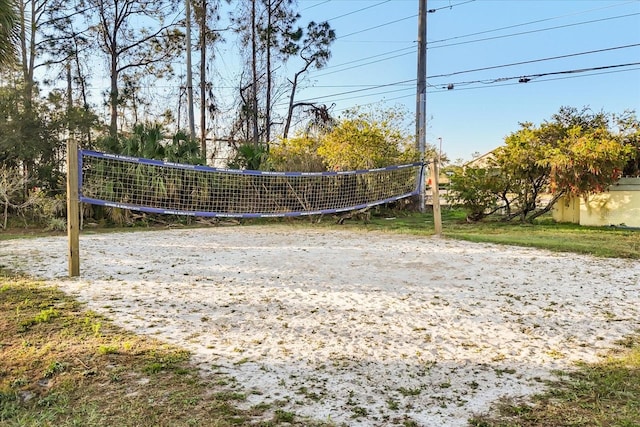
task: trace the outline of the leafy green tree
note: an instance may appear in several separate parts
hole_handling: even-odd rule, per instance
[[[479,221],[503,209],[508,212],[510,211],[510,201],[508,197],[509,191],[511,187],[510,184],[500,172],[500,171],[494,168],[477,168],[471,167],[464,169],[460,169],[451,176],[449,190],[445,197],[451,205],[463,208],[467,213],[467,220],[471,222]]]
[[[589,193],[600,193],[621,177],[623,170],[631,155],[631,147],[613,133],[612,126],[612,116],[603,112],[593,113],[587,108],[580,110],[574,108],[564,107],[549,120],[537,127],[527,124],[523,125],[522,129],[508,136],[505,141],[506,145],[495,152],[498,166],[514,185],[515,203],[518,208],[512,215],[517,216],[523,221],[530,221],[551,210],[556,201],[565,194],[584,196]],[[540,199],[543,193],[551,193],[551,198],[545,202]]]
[[[282,140],[277,143],[270,146],[269,154],[269,158],[275,170],[282,171],[295,171],[318,172],[326,171],[325,163],[322,157],[318,153],[321,142],[320,138],[302,134],[294,137]]]
[[[413,137],[404,131],[406,112],[398,108],[364,111],[357,109],[347,111],[342,119],[330,119],[328,125],[325,120],[315,124],[312,132],[301,131],[294,137],[281,140],[270,148],[269,159],[271,166],[280,171],[313,171],[366,169],[416,161],[419,157],[413,145]],[[430,155],[435,154],[435,147],[429,146]]]
[[[623,143],[606,129],[602,128],[585,132],[578,126],[570,129],[564,141],[564,147],[550,151],[548,157],[539,163],[550,168],[550,188],[553,193],[566,193],[577,196],[581,196],[591,193],[600,193],[620,178],[623,170],[633,153],[633,146]]]
[[[14,38],[16,53],[15,67],[2,69],[5,85],[1,90],[0,101],[3,114],[0,120],[0,161],[9,166],[18,167],[31,184],[47,191],[62,191],[60,180],[63,170],[66,133],[82,128],[87,136],[96,116],[91,113],[85,99],[83,112],[78,111],[72,100],[72,77],[68,77],[68,90],[66,94],[58,90],[52,90],[48,93],[41,89],[62,76],[51,71],[41,82],[36,80],[36,70],[41,67],[49,67],[54,71],[57,64],[68,64],[72,53],[69,47],[75,31],[67,31],[67,24],[73,21],[73,8],[69,9],[69,3],[62,0],[16,0],[11,3],[15,10]]]
[[[344,118],[338,121],[330,131],[321,138],[321,143],[317,151],[324,160],[328,168],[332,170],[343,170],[364,169],[380,167],[418,160],[418,155],[413,146],[412,136],[403,131],[404,114],[401,110],[390,109],[385,111],[363,112],[357,110],[347,111]],[[434,147],[429,147],[432,153],[436,153]]]
[[[621,177],[624,171],[638,154],[634,144],[637,140],[637,121],[631,116],[626,115],[626,122],[618,125],[619,132],[615,131],[614,115],[603,113],[593,113],[587,109],[578,110],[574,108],[564,107],[549,120],[536,127],[531,123],[522,123],[520,129],[506,137],[505,145],[494,150],[490,175],[499,175],[498,187],[494,188],[496,200],[501,200],[506,210],[506,221],[517,217],[523,222],[530,221],[551,210],[556,201],[565,194],[580,196],[603,191]],[[466,188],[458,186],[451,197],[472,200],[468,195],[477,192],[477,199],[487,201],[481,196],[486,194],[486,186],[490,184],[468,179]],[[464,173],[470,176],[480,176],[480,172],[467,168]],[[484,212],[491,212],[492,208],[488,203]],[[472,216],[479,208],[472,205]],[[544,201],[542,195],[548,195]]]
[[[26,179],[30,179],[30,185],[42,187],[47,191],[57,189],[59,177],[62,172],[63,157],[65,152],[64,143],[60,138],[66,128],[66,123],[59,121],[60,115],[64,115],[65,111],[60,111],[55,103],[48,100],[37,100],[31,103],[31,108],[25,110],[24,91],[21,86],[12,87],[8,86],[0,88],[0,146],[0,164],[9,167],[20,168]]]
[[[15,53],[14,45],[17,38],[16,35],[16,20],[17,22],[16,3],[12,0],[0,0],[0,65],[7,64],[13,61]]]
[[[49,110],[43,107],[39,96],[35,74],[36,68],[45,66],[46,62],[42,60],[43,48],[40,38],[43,29],[47,24],[49,0],[16,0],[15,4],[17,16],[16,24],[17,32],[16,36],[17,66],[18,73],[9,71],[12,78],[4,94],[16,105],[6,105],[4,122],[1,126],[8,130],[2,145],[9,144],[9,152],[3,156],[14,165],[21,166],[24,176],[33,179],[38,175],[46,175],[46,169],[55,170],[50,163],[58,144],[57,135],[51,134],[43,114]]]
[[[540,202],[539,197],[549,188],[550,168],[542,163],[551,147],[546,142],[544,138],[540,138],[540,130],[536,128],[530,123],[523,123],[519,131],[513,133],[505,138],[505,145],[494,150],[495,162],[495,167],[499,170],[504,182],[509,184],[513,205],[518,207],[514,212],[510,212],[506,218],[509,220],[520,215],[521,220],[525,221],[528,215],[536,209]],[[552,205],[548,205],[547,212]],[[557,194],[558,199],[562,194]],[[548,141],[555,141],[553,138]]]
[[[629,160],[625,166],[623,172],[623,176],[640,176],[640,122],[633,111],[626,111],[622,114],[614,117],[618,130],[618,136],[624,145],[629,146],[631,151]]]

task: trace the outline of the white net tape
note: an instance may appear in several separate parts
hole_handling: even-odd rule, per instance
[[[82,150],[79,157],[80,166],[79,192],[81,202],[153,213],[175,214],[199,216],[246,217],[293,216],[340,212],[358,209],[394,201],[418,194],[423,172],[423,165],[418,163],[359,171],[314,173],[298,172],[273,172],[221,169],[199,166],[170,163],[153,160],[107,154]]]

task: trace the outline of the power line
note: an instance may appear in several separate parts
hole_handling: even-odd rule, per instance
[[[303,11],[308,10],[322,5],[330,2],[332,0],[325,0],[321,2],[302,9],[300,10]]]
[[[336,37],[336,40],[348,37],[353,35],[358,34],[390,25],[410,19],[417,17],[417,13],[409,16],[395,20],[391,21],[378,25],[360,30],[338,37]]]
[[[342,98],[329,99],[332,102],[344,101],[354,99],[359,99],[365,97],[377,96],[386,94],[390,93],[394,93],[406,91],[413,91],[413,97],[415,97],[415,88],[403,88],[401,89],[395,89],[369,94],[355,96],[351,96]],[[300,102],[309,102],[324,99],[324,97],[318,97],[314,98],[310,98]]]
[[[411,42],[411,43],[415,43],[415,41],[399,40],[342,40],[341,43],[361,43],[382,44],[401,44],[399,43],[405,44]]]
[[[437,43],[449,41],[473,36],[478,35],[520,27],[553,20],[559,19],[582,14],[586,13],[620,6],[632,3],[636,0],[630,2],[602,7],[601,8],[589,9],[584,11],[568,14],[531,21],[488,30],[481,31],[464,35],[452,37],[445,39],[437,40],[429,42],[431,43]]]
[[[599,75],[610,74],[640,70],[640,68],[630,68],[625,70],[615,69],[612,71],[607,71],[596,73],[592,73],[584,75],[575,75],[551,78],[539,80],[532,80],[526,83],[542,83],[552,81],[565,80],[569,79],[595,76]],[[487,85],[482,86],[466,87],[456,89],[456,91],[461,91],[481,89],[486,89],[498,87],[510,86],[519,85],[523,84],[520,82],[510,82],[512,83],[507,83]],[[441,88],[441,89],[429,91],[429,93],[451,92],[451,90],[445,88]]]
[[[533,80],[529,83],[543,83],[553,81],[563,80],[588,77],[600,75],[627,72],[640,70],[640,68],[632,68],[623,70],[618,69],[611,71],[607,71],[582,75],[575,75],[551,78],[540,80]],[[492,89],[498,87],[521,85],[519,82],[511,82],[513,83],[508,83],[480,86],[468,87],[457,89],[457,91],[463,91],[483,89]],[[385,102],[394,101],[415,97],[415,93],[411,93],[411,94],[395,97],[360,105],[362,107],[376,104],[383,101]],[[447,89],[439,89],[437,90],[428,90],[429,94],[448,92],[452,92]],[[347,107],[345,108],[338,109],[334,111],[345,111],[353,107]],[[366,95],[370,96],[388,93],[392,91],[375,94]],[[348,99],[353,99],[358,97],[345,98]]]
[[[530,82],[541,77],[557,75],[578,74],[587,72],[621,68],[640,65],[640,62],[633,62],[635,63],[618,64],[595,67],[559,71],[507,77],[452,83],[442,86],[436,86],[432,85],[429,87],[451,90],[456,88],[456,86],[465,85],[478,84],[493,85],[493,84],[517,79],[520,84]],[[380,85],[372,86],[366,89],[360,89],[335,93],[328,95],[304,99],[300,102],[309,102],[328,98],[335,102],[353,98],[349,98],[331,99],[332,97],[345,95],[392,86],[396,86],[416,81],[415,78],[403,81]],[[371,96],[407,90],[413,90],[413,88],[405,88],[365,95],[364,96]]]
[[[415,79],[410,79],[408,80],[372,86],[366,87],[368,88],[357,89],[326,95],[319,97],[320,98],[330,98],[334,96],[339,96],[368,91],[371,90],[378,89],[386,87],[402,85],[403,84],[410,83],[415,84]],[[310,102],[318,98],[308,98],[307,99],[303,99],[297,102]],[[407,90],[406,88],[398,90]],[[369,96],[368,94],[364,96]]]
[[[540,29],[504,35],[459,42],[436,46],[429,46],[432,44],[437,42],[427,42],[427,49],[434,49],[473,43],[498,39],[517,36],[558,29],[571,27],[617,19],[625,18],[640,15],[640,11],[639,13],[634,13],[610,17],[587,21],[585,21]]]
[[[629,45],[619,46],[609,48],[569,54],[552,57],[544,58],[486,67],[460,71],[450,73],[431,76],[426,77],[430,78],[449,77],[455,75],[479,71],[482,71],[532,63],[566,58],[590,54],[622,49],[640,46],[640,44],[633,44]],[[382,54],[356,60],[338,65],[336,67],[358,62],[362,60],[370,59],[388,54],[394,52],[402,52],[411,49],[411,52],[402,53],[382,59],[352,66],[338,70],[328,72],[324,72],[326,68],[316,71],[321,74],[315,74],[314,77],[319,77],[353,69],[356,68],[381,62],[400,57],[409,55],[414,53],[413,47],[387,52]]]
[[[396,55],[383,59],[369,62],[341,69],[314,75],[314,77],[320,77],[345,71],[356,68],[381,62],[405,56],[416,53],[412,51],[413,52],[408,52]]]
[[[325,75],[324,71],[328,69],[339,67],[367,60],[376,58],[387,55],[400,53],[401,52],[411,50],[410,54],[415,52],[415,46],[411,46],[405,48],[393,50],[370,56],[350,61],[347,62],[326,67],[316,71],[317,72],[321,72]],[[398,56],[393,56],[396,57]]]
[[[633,62],[635,63],[630,63],[610,65],[577,69],[559,71],[533,74],[498,78],[454,83],[449,83],[448,85],[441,87],[449,90],[454,89],[456,86],[482,83],[480,84],[490,84],[517,79],[519,83],[527,83],[534,79],[547,76],[556,75],[574,74],[592,71],[596,71],[626,67],[640,65],[640,62]]]
[[[453,9],[451,8],[473,2],[476,0],[469,0],[454,4],[451,4],[447,6],[443,6],[438,8],[432,9],[427,10],[427,13],[434,13],[440,10],[449,9]]]
[[[555,20],[563,18],[620,6],[632,3],[636,0],[630,2],[591,9],[570,14],[562,15],[501,27],[438,40],[427,41],[427,44],[441,43],[453,40],[509,29]],[[511,34],[456,43],[439,46],[432,46],[431,49],[489,40],[544,31],[597,22],[637,15],[636,14],[623,15],[595,20],[582,22],[560,26],[546,28]],[[383,24],[338,37],[342,38],[388,25],[399,21],[392,21]],[[464,2],[429,10],[430,13],[443,9],[447,9],[475,1],[476,0],[468,0]],[[369,40],[359,41],[344,41],[342,42],[363,43],[385,43],[393,41],[373,41]],[[418,16],[416,15],[401,19],[403,20]]]
[[[347,34],[336,38],[336,40],[348,37],[353,35],[358,34],[390,25],[410,19],[417,17],[417,14],[413,14],[413,15],[384,23],[382,24],[370,27]],[[474,0],[467,0],[462,2],[434,9],[428,10],[428,13],[433,13],[439,10],[447,9],[451,9],[455,7],[476,1]],[[360,9],[337,17],[332,19],[340,18],[368,9],[384,4],[391,0],[387,0],[376,4]]]
[[[358,87],[369,88],[375,85],[367,84],[362,84],[358,85],[316,85],[312,87],[315,88],[356,88]],[[411,87],[415,86],[415,79],[414,79],[407,81],[406,85]],[[400,85],[402,84],[397,84]]]
[[[375,4],[343,14],[338,16],[327,19],[327,21],[332,21],[348,16],[379,6],[386,3],[390,2],[392,0],[386,0]]]
[[[527,64],[560,59],[584,55],[616,50],[640,46],[640,42],[639,44],[634,44],[601,49],[569,54],[551,57],[537,59],[493,66],[486,67],[467,70],[454,72],[446,74],[441,74],[427,77],[430,78],[450,77],[456,75],[480,71],[484,71],[493,69],[504,68],[514,66]]]
[[[636,47],[640,46],[640,43],[601,49],[550,57],[493,66],[473,69],[453,72],[451,73],[427,76],[427,79],[431,79],[445,77],[480,71],[503,68],[513,66],[559,59],[622,49]],[[353,90],[325,96],[328,97],[366,91],[391,86],[397,86],[405,84],[415,84],[416,79],[409,79],[401,81],[376,85],[325,85],[313,86],[316,88],[352,88],[357,87],[362,89]],[[506,77],[495,79],[478,80],[467,82],[449,83],[455,86],[477,83],[482,83],[487,84],[495,81],[515,79],[516,78],[528,78],[532,79],[551,74],[559,74],[567,72],[582,72],[586,69],[577,69],[568,71],[545,73],[513,77]],[[181,85],[154,85],[152,86],[139,86],[139,88],[177,88]],[[235,89],[235,86],[214,86],[215,89]],[[609,66],[603,68],[621,67],[635,65],[634,63]],[[431,84],[430,87],[438,87],[438,85]],[[102,90],[98,88],[91,88],[94,90]]]
[[[409,47],[395,51],[391,51],[376,55],[367,57],[315,71],[321,74],[315,74],[315,77],[319,77],[374,64],[396,58],[413,54],[415,52],[409,50],[415,48]],[[553,27],[546,28],[500,36],[455,43],[439,46],[431,47],[429,41],[426,48],[431,49],[484,41],[497,39],[551,30],[573,26],[581,25],[639,15],[640,13],[632,13],[634,14],[623,15],[576,23]],[[328,68],[337,67],[381,56],[395,52],[402,52],[407,50],[407,52],[386,58],[357,65],[329,72],[323,72]],[[507,64],[505,65],[485,68],[487,69],[497,68],[528,63],[527,61],[521,63]],[[459,74],[474,71],[479,71],[484,69],[473,70],[458,72],[452,74]],[[586,52],[569,55],[566,57],[587,54],[592,52]],[[548,58],[548,60],[562,58],[563,56]],[[441,75],[437,76],[432,76],[432,78],[437,77],[443,77],[449,75]],[[546,59],[530,61],[535,62],[546,60]],[[628,45],[628,47],[636,46],[638,45]]]

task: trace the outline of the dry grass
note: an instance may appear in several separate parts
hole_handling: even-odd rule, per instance
[[[203,379],[189,361],[190,355],[185,351],[151,339],[131,334],[115,326],[106,319],[84,309],[81,304],[55,289],[29,279],[6,276],[0,277],[0,426],[164,426],[311,425],[307,421],[277,408],[260,407],[243,410],[237,409],[246,396],[233,390],[233,380],[225,376]]]

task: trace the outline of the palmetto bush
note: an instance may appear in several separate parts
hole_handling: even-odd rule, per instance
[[[178,199],[187,192],[187,188],[193,188],[193,184],[179,174],[169,174],[166,169],[138,163],[123,163],[106,165],[105,161],[97,161],[92,167],[99,169],[107,167],[119,167],[122,171],[110,172],[111,176],[125,176],[132,181],[127,183],[122,181],[94,182],[86,183],[89,191],[96,192],[96,198],[108,200],[117,200],[123,203],[140,204],[144,201],[136,199],[136,195],[129,192],[129,185],[148,189],[144,202],[165,206],[172,200]],[[202,165],[206,164],[206,158],[201,154],[199,143],[182,131],[167,137],[160,124],[154,123],[136,125],[131,133],[125,134],[117,138],[107,137],[98,143],[98,147],[108,153],[178,163]],[[105,210],[107,218],[120,225],[131,222],[132,213],[118,208],[107,207]],[[100,209],[95,209],[96,215],[100,215]]]

